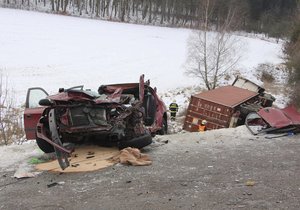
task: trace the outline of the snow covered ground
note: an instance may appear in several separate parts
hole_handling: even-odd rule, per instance
[[[188,90],[188,93],[192,92],[191,87],[199,85],[199,81],[184,75],[184,66],[186,59],[186,44],[191,31],[187,29],[168,28],[118,23],[47,14],[18,10],[0,8],[0,68],[3,75],[8,77],[10,86],[14,88],[19,103],[24,103],[27,88],[35,86],[41,86],[51,93],[55,93],[59,87],[69,87],[83,84],[87,88],[97,89],[102,84],[132,82],[137,82],[140,75],[145,74],[146,78],[151,80],[152,86],[156,86],[159,92],[168,94],[168,90],[173,90],[174,94],[183,90]],[[282,62],[281,55],[281,44],[249,37],[240,37],[245,46],[242,59],[238,67],[242,75],[259,83],[254,70],[258,64],[268,62],[276,65]],[[175,97],[182,103],[186,103],[186,98],[175,96],[165,97],[167,105]]]

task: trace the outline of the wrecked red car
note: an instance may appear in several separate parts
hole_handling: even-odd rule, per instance
[[[119,148],[132,147],[141,148],[152,143],[152,137],[156,134],[166,134],[168,129],[167,120],[167,110],[165,105],[156,93],[156,88],[151,88],[149,80],[144,83],[144,75],[141,75],[139,83],[134,83],[103,85],[99,87],[98,92],[94,92],[90,90],[84,90],[82,85],[68,89],[60,88],[57,94],[49,96],[47,92],[41,88],[29,88],[27,95],[25,112],[24,113],[24,124],[27,139],[36,139],[38,146],[46,153],[56,152],[60,165],[63,169],[69,166],[67,157],[72,151],[63,145],[65,142],[78,143],[90,140],[95,141],[100,144],[111,146],[118,146]]]

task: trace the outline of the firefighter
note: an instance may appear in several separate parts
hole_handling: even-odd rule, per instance
[[[174,121],[175,121],[176,115],[176,114],[178,111],[178,105],[175,100],[169,105],[169,109],[171,114],[171,120]]]
[[[206,127],[207,121],[206,120],[202,120],[200,125],[199,126],[199,132],[203,132],[206,131]]]

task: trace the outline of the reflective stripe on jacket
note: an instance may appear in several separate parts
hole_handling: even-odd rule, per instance
[[[178,110],[178,104],[174,103],[171,103],[169,107],[170,111],[173,112],[177,112]]]

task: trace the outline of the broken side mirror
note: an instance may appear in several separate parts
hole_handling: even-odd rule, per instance
[[[39,101],[39,105],[44,106],[51,106],[53,103],[48,99],[42,99]]]

